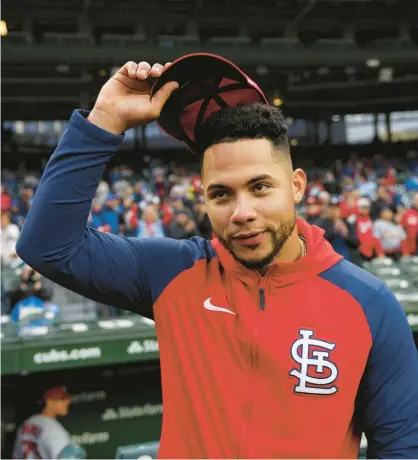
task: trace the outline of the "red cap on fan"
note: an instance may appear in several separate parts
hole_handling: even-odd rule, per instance
[[[152,96],[166,83],[170,81],[178,81],[179,87],[171,96],[163,108],[159,118],[158,123],[163,130],[173,137],[188,144],[191,149],[195,150],[195,133],[196,127],[205,121],[209,115],[224,108],[259,102],[268,104],[266,97],[256,83],[252,80],[238,67],[226,59],[216,55],[205,53],[196,53],[184,56],[174,61],[171,65],[155,83],[152,89]]]

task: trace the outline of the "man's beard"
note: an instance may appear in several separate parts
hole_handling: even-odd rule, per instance
[[[286,222],[281,223],[277,230],[267,229],[265,230],[270,234],[272,246],[271,250],[264,258],[257,260],[248,260],[240,258],[234,253],[232,245],[220,235],[215,232],[218,239],[222,244],[233,256],[236,260],[249,269],[259,270],[271,264],[273,261],[279,254],[284,245],[293,232],[296,225],[296,215],[294,211],[292,215]]]

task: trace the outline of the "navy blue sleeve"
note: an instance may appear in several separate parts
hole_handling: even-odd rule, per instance
[[[165,287],[178,273],[192,266],[197,259],[205,257],[212,251],[209,242],[199,239],[188,241],[178,241],[165,238],[142,239],[138,238],[128,238],[100,232],[88,226],[87,222],[92,200],[107,163],[124,138],[105,131],[87,121],[81,111],[74,111],[69,125],[46,168],[23,227],[16,249],[18,254],[26,263],[46,277],[59,284],[84,296],[102,303],[133,311],[152,318],[152,305]]]
[[[397,299],[386,286],[382,286],[369,304],[363,306],[370,326],[373,339],[373,343],[365,373],[360,386],[357,404],[358,413],[361,429],[365,432],[368,442],[367,458],[418,458],[418,357],[411,330],[403,310]]]

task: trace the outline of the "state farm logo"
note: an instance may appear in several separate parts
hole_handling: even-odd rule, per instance
[[[135,340],[130,343],[127,348],[127,353],[131,355],[134,354],[152,353],[160,351],[159,350],[158,341],[154,339],[148,339],[141,341]]]
[[[161,415],[163,410],[162,404],[155,404],[147,403],[142,406],[135,406],[129,407],[125,406],[121,406],[115,409],[111,407],[106,409],[105,410],[101,417],[102,420],[107,422],[122,419],[127,419],[139,417]]]

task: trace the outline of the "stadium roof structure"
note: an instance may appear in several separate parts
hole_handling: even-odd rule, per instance
[[[358,113],[376,113],[417,109],[418,102],[418,1],[408,0],[155,0],[150,2],[137,0],[3,0],[2,16],[8,27],[8,34],[2,38],[2,100],[3,120],[67,119],[74,107],[90,108],[100,88],[115,68],[130,60],[144,60],[163,63],[192,52],[209,52],[226,57],[238,65],[261,86],[271,101],[283,106],[286,115],[295,118],[328,119],[335,114]]]

